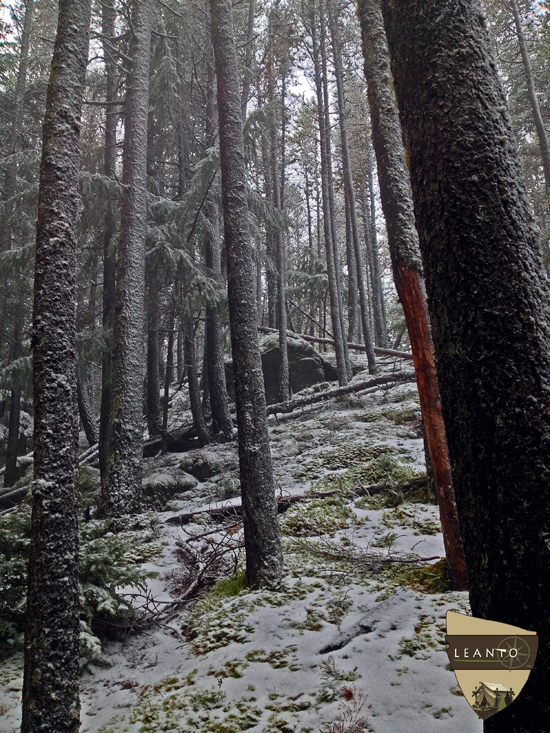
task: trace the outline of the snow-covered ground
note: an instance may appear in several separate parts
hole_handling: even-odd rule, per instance
[[[414,384],[405,384],[391,390],[310,406],[269,422],[277,491],[282,496],[339,489],[325,498],[298,502],[280,516],[287,571],[280,592],[243,590],[236,595],[210,594],[146,631],[104,645],[109,667],[90,667],[82,676],[82,733],[166,731],[214,733],[286,733],[370,731],[377,733],[480,733],[483,725],[460,693],[444,649],[446,610],[468,611],[467,594],[446,591],[437,561],[444,553],[436,506],[391,494],[358,497],[353,489],[389,479],[398,483],[424,471],[418,400]],[[144,567],[158,574],[149,582],[148,607],[176,599],[188,581],[181,547],[208,552],[208,540],[238,542],[241,532],[221,529],[196,540],[189,537],[218,529],[204,513],[182,527],[168,522],[179,514],[239,502],[235,445],[214,445],[191,457],[214,467],[214,473],[174,498],[157,517],[149,517],[150,528],[134,532],[137,552],[149,546]],[[21,656],[16,654],[0,666],[0,733],[18,730],[22,666]],[[190,454],[173,454],[146,460],[148,476],[180,471],[184,461],[189,469]],[[425,563],[409,562],[416,556],[433,559]]]

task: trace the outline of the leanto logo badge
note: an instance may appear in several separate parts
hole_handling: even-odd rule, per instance
[[[506,624],[480,619],[449,611],[447,615],[447,639],[449,660],[463,694],[478,716],[484,720],[501,711],[515,700],[524,686],[534,665],[538,648],[538,638],[537,633]]]

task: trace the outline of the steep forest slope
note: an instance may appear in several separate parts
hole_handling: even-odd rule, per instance
[[[250,591],[243,586],[240,517],[230,515],[228,507],[239,504],[236,447],[232,444],[147,459],[145,483],[150,493],[177,492],[161,510],[141,515],[123,536],[131,545],[130,560],[156,576],[147,580],[147,589],[123,589],[144,614],[131,634],[103,643],[103,659],[86,665],[81,678],[83,733],[178,731],[226,733],[248,730],[259,733],[360,730],[388,733],[402,731],[481,731],[482,725],[460,693],[443,649],[446,610],[468,611],[467,594],[448,591],[437,507],[429,503],[426,489],[413,479],[425,473],[418,398],[415,384],[403,384],[390,390],[341,398],[270,419],[270,439],[280,500],[312,492],[317,498],[296,501],[279,515],[284,541],[286,574],[280,592]],[[15,653],[0,665],[0,731],[11,733],[19,727],[22,657]],[[175,399],[172,421],[182,423],[184,403]],[[364,493],[364,487],[385,483],[387,491]],[[222,578],[212,589],[212,578]]]

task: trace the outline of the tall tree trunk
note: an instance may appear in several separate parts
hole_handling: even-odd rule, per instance
[[[346,256],[348,288],[348,322],[347,341],[354,343],[358,341],[360,337],[359,330],[359,311],[357,270],[352,235],[349,208],[347,200],[345,200],[345,219],[346,241]]]
[[[233,431],[233,423],[229,406],[225,373],[225,367],[222,343],[222,329],[219,309],[215,306],[206,309],[206,325],[207,371],[212,419],[212,431],[222,439],[231,440]],[[210,226],[205,238],[206,266],[221,286],[220,244],[219,229],[219,217],[217,204],[212,200],[207,202],[205,214]]]
[[[102,483],[106,480],[106,470],[107,456],[109,452],[108,439],[111,399],[113,335],[113,325],[115,304],[116,236],[115,204],[110,196],[105,203],[103,242],[103,308],[102,323],[104,332],[105,344],[102,360],[102,383],[99,438],[99,462]],[[116,67],[108,43],[103,41],[103,54],[105,70],[106,96],[105,128],[104,175],[112,179],[116,176],[117,113],[113,103],[116,99]],[[105,0],[101,7],[102,17],[102,33],[105,38],[112,38],[115,34],[115,12],[112,0]]]
[[[534,79],[518,7],[516,0],[508,0],[513,15],[517,38],[524,69],[527,90],[540,149],[541,157],[547,197],[550,197],[550,147],[543,121],[537,95],[535,88]]]
[[[34,474],[25,640],[22,733],[53,731],[57,733],[78,733],[80,725],[79,681],[78,676],[79,642],[78,532],[76,478],[77,472],[78,429],[76,397],[76,224],[79,205],[78,184],[80,158],[79,139],[81,111],[85,80],[90,12],[90,0],[61,0],[44,119],[38,206],[33,327],[34,447]]]
[[[132,61],[128,81],[125,110],[125,135],[123,153],[123,187],[121,213],[121,233],[117,258],[116,301],[113,335],[113,366],[107,464],[102,488],[101,513],[116,517],[139,509],[142,473],[144,355],[143,350],[145,272],[145,251],[147,212],[146,194],[148,101],[152,0],[133,0],[131,7],[132,25],[129,54]]]
[[[370,226],[370,231],[367,237],[367,251],[368,251],[372,290],[373,312],[376,340],[377,345],[384,348],[388,347],[385,307],[381,278],[376,223],[376,201],[375,197],[372,152],[367,150],[366,175],[367,186],[365,188],[366,199],[364,204]]]
[[[239,444],[239,452],[245,543],[247,580],[251,586],[277,586],[281,578],[283,565],[265,407],[265,396],[256,321],[255,286],[249,228],[239,78],[230,0],[210,0],[213,44],[215,52],[217,78],[223,205],[228,272],[228,288]]]
[[[9,404],[9,412],[8,431],[6,451],[6,460],[4,478],[4,487],[11,487],[17,481],[17,460],[19,444],[21,396],[22,392],[20,375],[16,371],[12,377],[12,381]],[[22,355],[21,336],[21,317],[19,314],[16,318],[13,332],[12,345],[10,351],[10,361],[13,361]]]
[[[332,39],[334,62],[334,66],[337,88],[338,109],[340,126],[345,199],[346,199],[354,256],[349,258],[348,269],[353,262],[353,269],[355,273],[355,281],[359,289],[359,294],[361,310],[361,321],[369,371],[371,373],[376,372],[376,364],[372,337],[369,326],[367,297],[364,281],[362,277],[362,265],[361,250],[354,189],[351,168],[348,140],[343,82],[342,61],[338,26],[334,15],[333,4],[334,0],[329,0],[329,19]],[[352,280],[350,275],[350,285]]]
[[[341,272],[336,223],[335,204],[332,163],[332,151],[330,109],[330,100],[328,84],[328,56],[326,48],[326,24],[324,6],[324,0],[320,0],[319,4],[320,24],[320,44],[319,49],[320,53],[323,108],[324,127],[325,131],[324,138],[326,162],[326,181],[328,201],[329,220],[336,278],[337,298],[337,311],[340,319],[342,338],[342,348],[348,381],[352,376],[346,337],[345,339],[346,329],[343,306]]]
[[[536,229],[521,173],[519,158],[482,11],[478,0],[441,0],[428,6],[424,0],[383,0],[383,9],[391,55],[393,76],[410,167],[416,219],[425,272],[443,408],[450,450],[452,471],[470,581],[470,601],[473,615],[538,631],[540,641],[537,662],[520,696],[509,707],[484,723],[485,730],[503,733],[541,733],[550,717],[550,699],[547,694],[550,653],[550,586],[548,582],[550,522],[550,376],[550,321],[548,315],[549,288],[542,267]]]
[[[405,164],[405,157],[398,114],[392,95],[390,63],[379,0],[360,0],[358,8],[363,40],[363,47],[374,148],[378,165],[378,174],[396,288],[404,311],[411,344],[427,441],[433,469],[446,553],[455,587],[465,590],[467,583],[467,573],[452,483],[450,462],[442,413],[422,270],[417,232],[415,227],[411,188]]]
[[[243,125],[246,120],[247,108],[249,99],[252,74],[252,65],[254,57],[254,24],[256,0],[249,0],[247,34],[245,54],[244,73],[241,102]]]
[[[290,393],[287,328],[286,293],[286,262],[283,237],[281,232],[279,228],[273,233],[277,273],[277,323],[279,334],[279,385],[278,398],[280,402],[288,400]],[[273,206],[277,211],[282,209],[282,190],[284,186],[284,169],[282,165],[279,178],[277,129],[275,115],[271,122],[270,131],[270,158],[272,197]],[[273,20],[270,14],[269,24],[268,101],[273,104],[275,97],[274,61],[273,42]],[[285,126],[284,111],[284,93],[281,100],[283,135]]]
[[[316,19],[313,12],[310,19],[315,73],[315,80],[320,138],[321,158],[321,187],[323,215],[323,226],[328,278],[331,313],[337,365],[338,379],[341,386],[347,384],[349,380],[345,341],[345,332],[342,328],[341,305],[337,280],[338,276],[334,255],[331,226],[331,213],[329,199],[328,180],[330,159],[327,154],[326,138],[331,128],[327,130],[324,109],[324,95],[321,68],[320,49],[317,37]]]
[[[233,433],[233,423],[230,410],[226,383],[224,355],[223,351],[221,318],[218,306],[206,307],[205,341],[207,368],[206,375],[212,419],[212,432],[222,440],[231,440]],[[222,290],[223,284],[221,271],[219,207],[212,195],[205,203],[205,216],[208,223],[204,239],[205,263],[210,275],[215,279]],[[206,138],[213,144],[213,138],[217,131],[216,116],[216,96],[213,51],[212,55],[208,89],[208,105],[206,117]]]
[[[195,339],[193,327],[191,323],[186,327],[185,334],[185,345],[184,349],[186,366],[188,381],[190,403],[194,426],[197,434],[200,446],[202,446],[210,442],[210,438],[201,402],[199,381],[197,373]]]
[[[162,432],[166,432],[168,427],[169,399],[169,395],[170,385],[172,384],[174,375],[174,338],[175,316],[175,310],[172,304],[168,320],[168,334],[167,351],[164,384],[164,394],[162,416]]]
[[[77,398],[78,410],[80,418],[89,446],[95,445],[98,441],[98,437],[88,390],[85,369],[81,365],[77,364],[76,380],[77,392]]]
[[[30,33],[31,32],[34,0],[27,0],[21,42],[21,46],[12,121],[9,144],[8,155],[14,155],[20,150],[20,138],[23,124],[24,110],[24,99],[28,61]],[[11,249],[11,224],[10,220],[13,212],[13,205],[12,200],[16,191],[17,164],[14,159],[8,159],[6,166],[3,195],[4,207],[3,215],[0,221],[0,254]],[[3,336],[5,326],[9,287],[9,280],[8,277],[0,289],[0,336]]]
[[[28,61],[30,35],[32,24],[34,0],[27,0],[25,6],[25,19],[24,19],[16,87],[11,130],[10,134],[8,154],[11,156],[16,154],[20,148],[20,138],[23,125],[24,109],[24,100]],[[0,226],[0,253],[11,249],[11,227],[10,220],[13,209],[11,200],[15,194],[16,185],[17,165],[13,159],[7,161],[4,185],[4,214]]]
[[[160,358],[160,292],[158,283],[153,276],[149,289],[149,312],[147,338],[147,418],[148,432],[150,437],[158,436],[161,432],[161,424],[160,385],[161,381],[159,364]]]

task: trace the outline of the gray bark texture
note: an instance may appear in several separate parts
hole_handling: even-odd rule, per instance
[[[161,305],[160,298],[160,285],[153,275],[149,287],[149,303],[147,343],[147,421],[149,437],[154,437],[161,434],[161,414],[160,391],[161,376],[160,371],[160,309]]]
[[[205,339],[207,382],[212,420],[212,432],[221,440],[231,440],[233,433],[233,423],[230,410],[226,383],[221,318],[218,305],[206,307]],[[222,289],[223,283],[221,266],[220,237],[220,221],[219,208],[215,196],[211,195],[205,202],[205,218],[207,223],[204,240],[205,265],[210,274]],[[213,144],[217,132],[216,81],[214,66],[213,50],[211,50],[211,67],[209,67],[208,94],[205,133],[209,145]],[[243,115],[246,111],[246,106],[243,101]]]
[[[320,142],[322,206],[323,214],[323,228],[329,290],[331,316],[334,338],[339,383],[342,387],[349,382],[347,349],[344,345],[345,333],[342,326],[341,307],[341,301],[338,285],[338,273],[335,260],[331,226],[331,214],[328,183],[330,160],[327,150],[327,134],[330,134],[330,127],[327,129],[324,111],[324,97],[320,46],[317,36],[316,18],[313,11],[310,18],[315,74],[315,81]]]
[[[534,221],[521,175],[520,163],[480,4],[475,0],[382,0],[396,92],[410,168],[417,226],[423,260],[453,477],[469,575],[472,615],[536,630],[540,638],[537,662],[520,696],[508,708],[484,723],[485,730],[503,733],[538,733],[549,729],[550,701],[547,692],[550,663],[550,586],[547,579],[550,562],[550,325],[548,313],[549,291],[543,271]]]
[[[217,77],[223,208],[228,272],[228,290],[234,372],[245,543],[247,580],[251,586],[277,586],[282,575],[283,563],[267,425],[264,387],[258,341],[255,281],[249,229],[242,122],[241,96],[231,6],[230,0],[210,0],[212,31]]]
[[[125,114],[125,136],[123,152],[123,187],[121,211],[121,231],[117,261],[116,294],[113,334],[113,353],[110,419],[108,433],[108,452],[105,476],[102,482],[101,514],[109,516],[120,516],[139,510],[142,473],[144,350],[143,345],[145,272],[145,251],[147,220],[146,192],[148,103],[152,0],[133,0],[131,7],[132,27],[129,54],[132,62],[127,83]]]
[[[382,205],[385,217],[395,285],[403,310],[409,333],[429,454],[433,468],[446,555],[454,587],[461,590],[467,588],[467,572],[453,488],[450,462],[435,366],[435,358],[417,233],[414,220],[412,194],[405,158],[400,124],[392,87],[389,55],[379,0],[358,0],[358,14],[361,27],[372,129],[373,144],[376,155]]]
[[[376,370],[376,363],[372,337],[369,323],[367,297],[364,280],[362,274],[362,263],[358,221],[348,142],[345,99],[344,95],[342,61],[338,25],[332,5],[334,0],[329,1],[329,18],[331,31],[337,91],[340,131],[341,135],[342,161],[344,184],[344,192],[347,203],[351,237],[353,247],[352,255],[348,260],[348,265],[350,276],[350,286],[352,281],[351,274],[353,269],[359,293],[361,321],[369,372],[373,374]],[[387,343],[381,343],[378,345],[387,347]]]
[[[78,677],[79,641],[78,534],[76,482],[78,459],[78,416],[76,400],[76,223],[79,203],[78,184],[80,157],[79,141],[81,112],[87,56],[90,0],[61,0],[45,110],[38,207],[33,327],[34,445],[34,479],[25,640],[22,733],[78,733],[80,708]]]
[[[194,330],[191,323],[185,327],[185,338],[184,349],[186,366],[188,381],[190,403],[194,427],[197,434],[200,446],[202,446],[210,442],[210,437],[206,423],[200,396],[200,386],[197,372],[196,361],[196,352]]]
[[[102,481],[105,480],[107,457],[109,452],[108,441],[109,421],[111,405],[112,365],[112,339],[114,312],[115,307],[116,251],[115,237],[116,231],[115,206],[113,200],[107,200],[105,210],[103,245],[103,311],[102,320],[105,342],[105,348],[102,358],[102,384],[99,438],[99,459]],[[105,129],[104,175],[113,178],[116,174],[117,112],[113,106],[108,104],[106,108]],[[103,41],[103,50],[106,84],[106,103],[114,102],[116,98],[116,80],[115,75],[116,67],[108,43]],[[112,0],[107,0],[102,5],[102,33],[107,39],[115,36],[115,13]]]
[[[534,78],[518,6],[516,0],[509,0],[509,4],[513,15],[517,38],[523,65],[528,94],[538,139],[547,195],[550,195],[550,148],[541,112],[535,87]]]
[[[81,423],[85,433],[89,446],[95,445],[98,441],[98,436],[91,403],[89,398],[86,374],[85,368],[80,365],[77,368],[77,395],[78,409]]]

